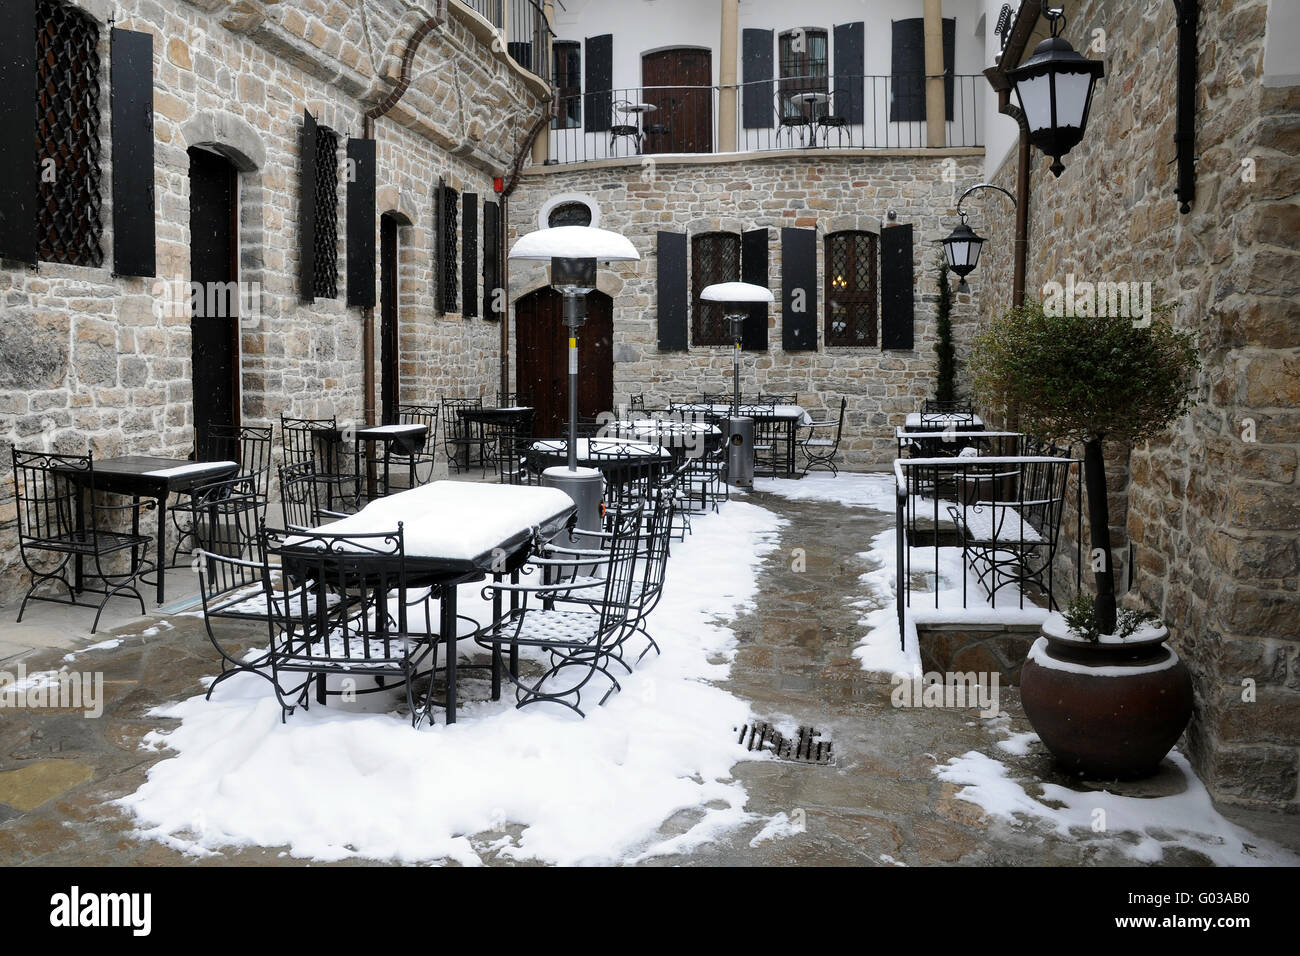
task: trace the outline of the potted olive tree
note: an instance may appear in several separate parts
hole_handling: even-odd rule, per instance
[[[1151,320],[1139,322],[1124,318],[1050,314],[1037,302],[1029,301],[993,322],[977,337],[971,365],[976,393],[984,403],[1017,406],[1022,429],[1045,441],[1082,444],[1095,596],[1079,595],[1064,614],[1049,615],[1021,673],[1021,694],[1027,717],[1046,745],[1065,767],[1097,778],[1137,777],[1153,771],[1184,729],[1191,712],[1191,687],[1186,668],[1165,642],[1168,630],[1148,612],[1117,610],[1103,442],[1143,442],[1159,435],[1189,408],[1199,362],[1191,333],[1175,329],[1167,320],[1168,306],[1154,308]]]

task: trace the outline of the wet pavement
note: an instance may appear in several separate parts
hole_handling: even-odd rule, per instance
[[[997,741],[1028,729],[1015,688],[1002,687],[1000,720],[982,720],[975,709],[893,708],[889,676],[865,673],[850,652],[863,636],[860,575],[869,569],[862,556],[872,536],[890,525],[893,516],[828,502],[796,501],[756,492],[747,499],[787,517],[779,547],[765,558],[756,607],[733,622],[739,645],[726,689],[750,702],[756,714],[785,728],[808,724],[833,743],[833,763],[818,765],[776,759],[740,763],[733,772],[747,790],[754,821],[687,855],[655,858],[650,865],[1027,865],[1130,864],[1136,834],[1059,833],[1041,824],[990,817],[934,774],[934,767],[971,750],[995,756],[1015,775],[1087,790],[1054,770],[1050,758],[1035,741],[1021,757],[998,751]],[[0,864],[78,865],[294,865],[280,848],[235,849],[200,859],[132,835],[133,823],[111,803],[143,784],[148,768],[167,754],[140,748],[144,735],[174,722],[146,714],[160,704],[201,693],[216,660],[198,617],[171,615],[132,620],[116,628],[121,646],[79,651],[68,668],[104,671],[104,717],[89,721],[78,710],[0,710]],[[1300,845],[1297,821],[1265,814],[1231,814],[1233,820],[1294,848]],[[1154,780],[1107,789],[1139,798],[1166,795],[1183,787],[1182,776],[1169,764]],[[0,662],[0,670],[14,671],[20,660],[29,673],[63,667],[64,648],[46,646]],[[1170,845],[1161,863],[1202,865],[1210,861],[1197,851]],[[663,836],[685,831],[700,815],[682,812],[662,825]],[[768,821],[781,813],[793,825],[751,846]],[[20,646],[25,632],[6,623],[0,630],[0,641]],[[247,646],[265,645],[265,629],[246,627]],[[112,640],[115,634],[103,629],[82,645]]]

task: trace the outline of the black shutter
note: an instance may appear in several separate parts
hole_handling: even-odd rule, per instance
[[[914,287],[913,264],[913,227],[910,223],[885,227],[881,232],[880,238],[881,254],[881,343],[883,349],[909,350],[913,348],[913,301]]]
[[[317,126],[314,116],[304,108],[300,147],[299,262],[300,296],[303,302],[314,302],[316,219],[316,176]]]
[[[36,28],[34,0],[2,0],[3,28],[0,32],[0,143],[0,258],[10,258],[33,264],[37,262],[37,203],[39,186],[36,139]]]
[[[658,348],[662,351],[687,351],[687,324],[688,296],[687,273],[687,238],[685,233],[661,232],[657,233],[657,280]]]
[[[911,18],[892,22],[891,72],[892,99],[889,120],[903,122],[920,121],[925,119],[924,18]]]
[[[446,313],[443,307],[443,288],[445,271],[443,261],[446,245],[445,241],[446,221],[444,206],[444,180],[440,177],[433,190],[434,200],[434,217],[433,262],[432,267],[435,314],[440,316]]]
[[[782,250],[783,332],[782,339],[784,351],[815,351],[817,347],[817,307],[816,258],[817,234],[815,229],[783,228],[781,232]]]
[[[604,132],[609,130],[611,124],[612,102],[612,54],[613,38],[611,33],[599,36],[586,38],[584,73],[586,95],[584,97],[584,129],[589,132]]]
[[[467,192],[462,194],[462,315],[466,317],[475,317],[479,314],[477,290],[478,224],[478,197],[476,193]]]
[[[769,254],[769,229],[763,228],[742,233],[741,281],[768,288]],[[769,306],[765,303],[756,303],[750,309],[750,313],[744,323],[742,333],[742,348],[746,350],[766,351],[768,347]]]
[[[499,268],[500,247],[499,220],[499,205],[493,201],[485,201],[483,205],[483,316],[490,320],[500,319],[501,315],[496,309],[498,302],[497,291],[500,285]]]
[[[156,272],[155,252],[152,34],[113,28],[110,35],[113,230],[114,274],[130,276],[154,276]]]
[[[858,22],[836,25],[833,32],[834,38],[833,52],[834,60],[834,114],[845,119],[851,124],[861,124],[864,120],[864,22]]]
[[[439,252],[440,262],[440,293],[442,300],[441,306],[443,313],[456,313],[458,309],[458,292],[460,272],[460,264],[457,253],[457,242],[459,202],[457,189],[443,184],[441,188],[442,195],[441,212],[443,225],[442,236],[442,246]]]
[[[742,35],[742,116],[743,128],[771,128],[773,124],[774,101],[775,93],[773,81],[774,73],[773,30],[745,29]]]
[[[350,139],[346,142],[349,178],[346,195],[347,209],[346,237],[347,301],[348,306],[374,307],[376,303],[375,289],[376,143],[373,139]]]
[[[954,117],[955,43],[955,18],[944,18],[942,22],[942,35],[945,84],[946,121],[952,121]]]

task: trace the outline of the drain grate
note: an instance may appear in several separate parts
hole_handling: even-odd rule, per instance
[[[828,740],[818,740],[819,732],[811,726],[799,726],[796,738],[786,737],[768,722],[761,721],[738,728],[739,735],[736,742],[746,744],[747,750],[769,750],[779,759],[826,766],[832,762],[832,742]]]

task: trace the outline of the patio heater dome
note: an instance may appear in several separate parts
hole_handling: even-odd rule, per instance
[[[1039,43],[1030,59],[1006,75],[1012,84],[1028,127],[1030,143],[1053,158],[1052,171],[1058,177],[1065,168],[1059,159],[1083,139],[1095,84],[1104,72],[1103,62],[1082,57],[1066,40],[1057,35],[1058,25],[1063,17],[1052,18],[1053,35]]]
[[[740,282],[726,282],[706,286],[701,292],[701,300],[728,303],[756,303],[763,302],[774,303],[774,296],[770,289],[750,283]]]
[[[640,256],[630,240],[618,233],[590,226],[558,226],[534,231],[519,238],[511,248],[508,258],[522,260],[550,260],[552,264],[551,284],[561,290],[572,289],[580,295],[594,288],[596,283],[596,262],[601,261],[640,261]]]

